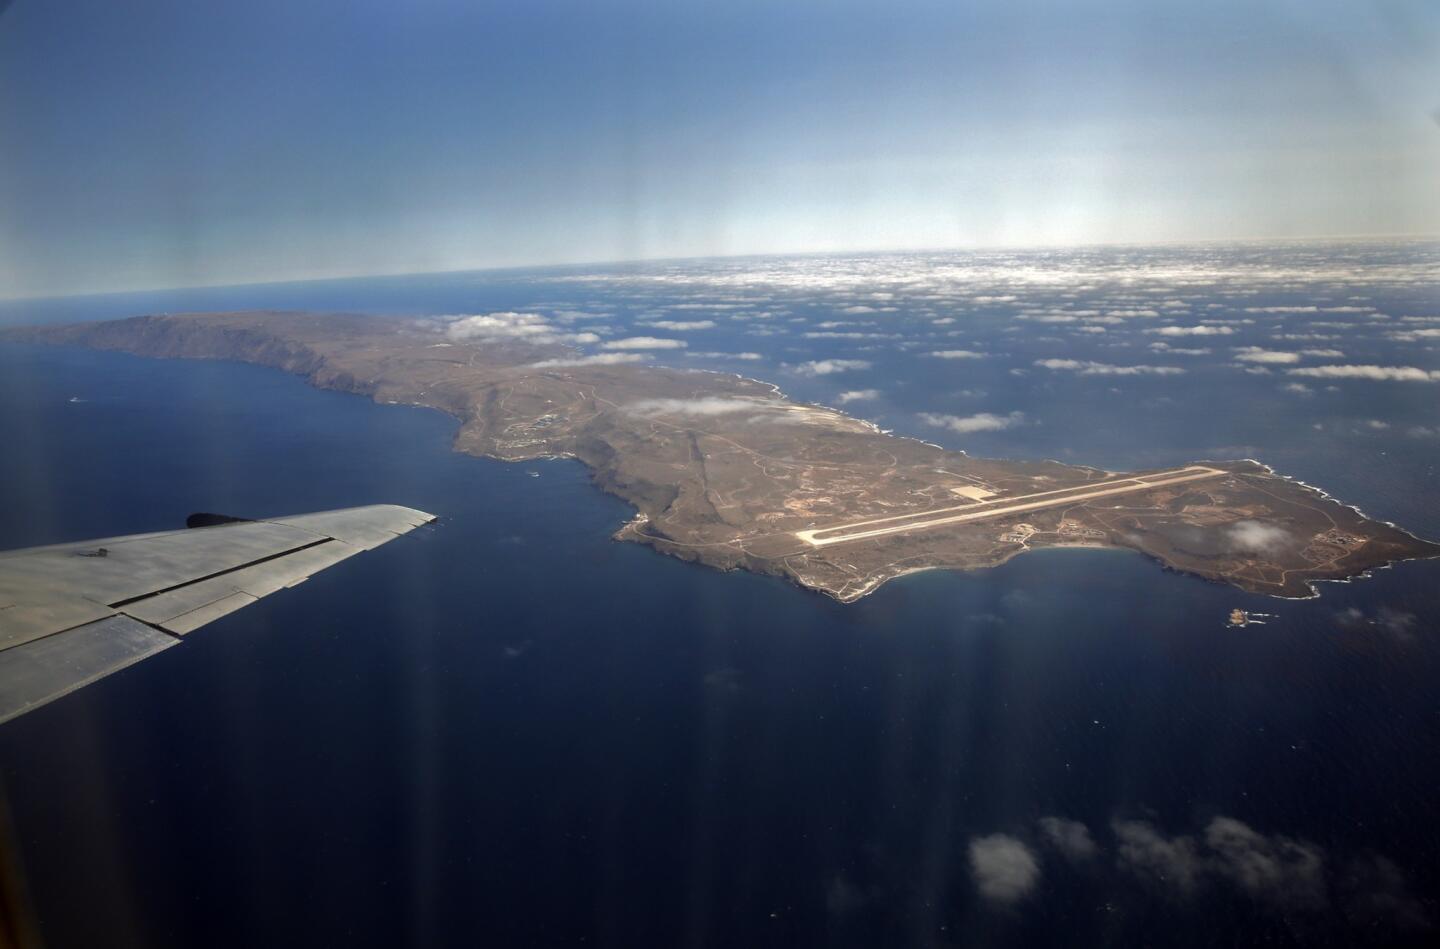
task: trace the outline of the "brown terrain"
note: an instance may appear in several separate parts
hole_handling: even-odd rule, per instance
[[[1366,516],[1255,461],[1208,461],[1161,471],[1120,473],[1050,462],[985,460],[886,433],[831,408],[790,402],[772,385],[732,375],[645,365],[588,363],[559,343],[457,339],[439,322],[307,313],[241,312],[173,315],[7,331],[2,340],[79,345],[155,357],[239,360],[299,373],[314,385],[438,409],[460,419],[456,450],[507,461],[574,457],[588,466],[598,486],[634,505],[638,512],[615,536],[714,567],[779,575],[849,603],[894,577],[924,569],[992,567],[1025,550],[1060,546],[1117,547],[1141,551],[1171,568],[1255,592],[1290,597],[1313,595],[1313,581],[1349,578],[1397,560],[1440,556],[1440,546]]]

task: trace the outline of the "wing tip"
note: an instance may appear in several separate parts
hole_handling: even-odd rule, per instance
[[[409,521],[411,528],[422,526],[437,521],[437,516],[425,511],[401,505],[387,504],[375,505],[376,508],[391,511]]]

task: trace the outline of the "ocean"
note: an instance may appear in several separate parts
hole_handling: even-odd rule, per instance
[[[1137,554],[1086,549],[1031,552],[990,571],[907,575],[848,607],[768,577],[714,571],[609,538],[633,513],[570,460],[506,464],[452,453],[456,421],[436,412],[312,389],[300,379],[260,367],[3,344],[0,360],[0,548],[179,527],[194,510],[258,517],[388,501],[437,513],[440,521],[204,628],[167,652],[0,728],[0,776],[47,946],[459,945],[534,946],[1424,945],[1440,926],[1440,561],[1404,563],[1306,600],[1273,600],[1174,573]],[[621,267],[355,280],[3,304],[0,325],[246,306],[439,316],[517,310],[614,338],[645,334],[684,342],[651,358],[775,381],[792,397],[837,405],[895,431],[990,457],[1051,458],[1118,469],[1250,456],[1432,540],[1440,536],[1438,368],[1440,245],[1414,242],[728,260]],[[1263,625],[1226,626],[1235,607],[1270,615]],[[1336,367],[1412,367],[1418,378]]]

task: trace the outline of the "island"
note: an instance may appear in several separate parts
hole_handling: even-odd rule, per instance
[[[6,330],[0,341],[77,345],[153,357],[239,360],[299,374],[317,386],[436,409],[458,418],[456,450],[506,462],[573,457],[587,466],[598,487],[631,503],[637,512],[614,536],[707,566],[780,576],[846,603],[857,600],[897,576],[930,569],[970,570],[997,565],[1022,552],[1043,547],[1129,548],[1150,556],[1167,567],[1252,592],[1292,598],[1316,595],[1316,581],[1348,579],[1394,561],[1440,556],[1440,548],[1251,460],[1202,460],[1163,470],[1117,472],[1056,462],[983,459],[886,432],[833,408],[791,401],[774,385],[736,375],[580,355],[573,340],[519,319],[497,334],[463,321],[295,312],[246,312],[151,315],[121,320]]]

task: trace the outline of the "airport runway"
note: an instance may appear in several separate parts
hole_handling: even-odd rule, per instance
[[[795,535],[807,544],[816,547],[990,518],[1004,515],[1045,509],[1099,498],[1151,490],[1155,488],[1227,475],[1227,471],[1197,465],[1184,468],[1086,485],[939,509],[932,511],[866,520],[844,525],[798,531]]]

